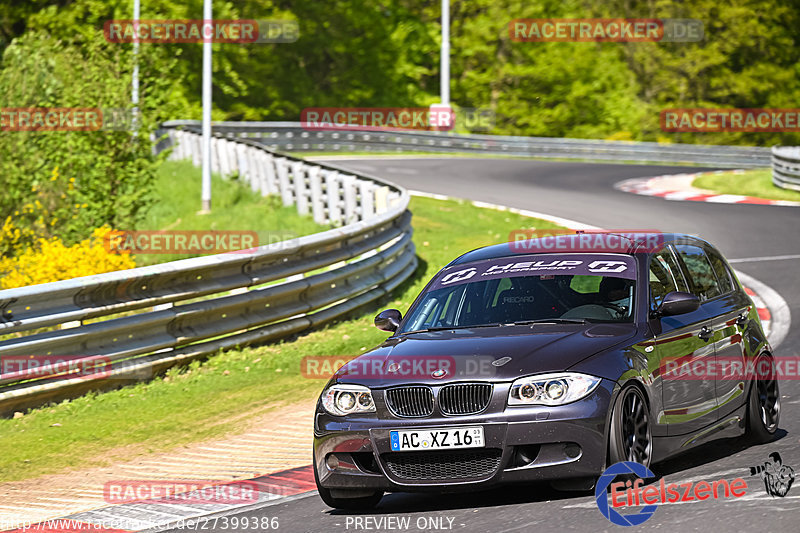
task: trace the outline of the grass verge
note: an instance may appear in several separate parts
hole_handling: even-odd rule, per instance
[[[700,176],[693,181],[692,186],[713,191],[722,194],[743,195],[775,200],[800,201],[800,192],[779,188],[772,183],[772,176],[771,169],[755,169],[737,173],[731,172],[717,173]]]
[[[356,355],[381,342],[388,335],[372,326],[373,311],[356,319],[345,321],[308,334],[292,342],[285,342],[222,353],[202,363],[196,362],[182,369],[173,369],[165,376],[149,382],[102,394],[92,394],[53,406],[32,410],[20,418],[0,420],[0,481],[10,481],[90,466],[103,466],[141,454],[156,452],[238,431],[249,413],[261,412],[278,402],[292,402],[312,398],[324,385],[324,380],[303,378],[300,373],[300,361],[306,355]],[[506,241],[510,231],[522,228],[555,228],[555,224],[510,213],[475,207],[469,202],[414,197],[411,201],[415,242],[420,265],[414,277],[396,290],[387,306],[405,311],[430,277],[457,255],[480,246]]]
[[[212,209],[210,214],[199,214],[201,170],[189,161],[167,161],[160,167],[155,188],[156,202],[137,230],[186,230],[255,231],[259,237],[259,244],[269,244],[326,230],[330,227],[318,225],[309,217],[299,215],[294,206],[284,207],[279,197],[273,196],[263,197],[235,180],[224,180],[217,174],[212,175]],[[136,263],[140,266],[193,257],[188,254],[136,254]]]

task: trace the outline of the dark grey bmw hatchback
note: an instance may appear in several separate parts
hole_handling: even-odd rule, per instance
[[[320,495],[327,505],[338,508],[372,508],[385,492],[473,490],[501,483],[548,480],[558,489],[589,489],[608,465],[621,461],[636,461],[646,466],[714,439],[746,434],[758,441],[769,440],[778,427],[780,406],[777,380],[772,372],[773,359],[755,307],[720,252],[703,240],[684,234],[657,234],[657,247],[649,237],[625,239],[617,252],[531,247],[523,251],[501,243],[464,254],[436,274],[403,317],[391,308],[375,318],[376,327],[393,333],[383,344],[344,365],[326,385],[318,401],[314,425],[314,471]]]

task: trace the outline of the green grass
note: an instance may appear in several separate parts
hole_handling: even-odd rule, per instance
[[[800,191],[786,190],[773,185],[771,169],[755,169],[738,173],[728,172],[701,176],[693,181],[693,186],[723,194],[743,195],[776,200],[800,201]]]
[[[196,362],[182,369],[173,369],[163,378],[101,394],[92,394],[53,406],[32,410],[21,418],[0,420],[0,481],[12,481],[84,467],[107,465],[136,456],[164,450],[241,430],[245,421],[279,406],[313,398],[324,387],[325,379],[305,379],[300,373],[300,361],[307,355],[357,355],[381,342],[388,335],[371,325],[376,309],[358,318],[342,322],[303,336],[293,342],[286,342],[222,353],[202,363]],[[506,241],[511,230],[523,228],[555,228],[554,224],[505,212],[478,208],[467,202],[413,197],[411,201],[415,242],[420,265],[413,279],[398,288],[384,307],[396,307],[404,312],[430,277],[457,255],[480,246]]]
[[[260,244],[268,244],[329,229],[315,223],[310,217],[300,216],[294,206],[284,207],[277,196],[264,197],[235,180],[224,180],[217,174],[212,175],[212,208],[210,214],[198,214],[201,205],[200,198],[201,170],[188,161],[167,161],[159,170],[155,190],[157,200],[137,230],[187,230],[256,231]],[[139,266],[176,260],[193,256],[186,254],[137,254],[136,261]]]

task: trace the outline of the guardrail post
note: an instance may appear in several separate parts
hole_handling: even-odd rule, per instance
[[[375,215],[374,192],[375,187],[373,183],[365,181],[359,181],[359,193],[361,209],[360,210],[361,220],[367,219]]]
[[[179,139],[180,139],[178,130],[169,130],[167,133],[169,139],[172,145],[173,149],[168,159],[174,161],[181,159],[180,155],[181,145],[180,147]]]
[[[284,207],[285,206],[291,206],[293,203],[292,192],[289,179],[289,172],[288,163],[285,158],[275,158],[275,163],[278,180],[278,184]]]
[[[342,178],[342,186],[344,194],[344,220],[346,225],[358,221],[357,204],[357,193],[356,184],[357,180],[355,176],[349,175],[344,175]]]
[[[218,148],[218,154],[220,158],[220,174],[223,179],[227,178],[231,173],[230,157],[228,145],[228,141],[226,139],[220,138]]]
[[[263,180],[263,169],[260,163],[260,151],[252,147],[248,147],[247,152],[251,174],[250,183],[252,192],[260,192]]]
[[[234,143],[238,171],[240,180],[247,182],[249,179],[249,170],[248,161],[246,156],[246,152],[247,146],[243,144]]]
[[[327,196],[328,217],[331,224],[341,224],[342,220],[340,193],[340,183],[339,172],[335,171],[323,171],[323,179],[325,184]]]
[[[325,224],[326,220],[324,202],[322,191],[321,173],[324,169],[315,166],[309,170],[310,196],[312,214],[314,221],[318,224]]]
[[[217,138],[212,136],[211,141],[211,169],[212,173],[222,174],[221,164],[220,157],[220,142]]]
[[[295,201],[298,213],[302,215],[307,215],[309,211],[308,200],[308,190],[306,176],[306,164],[302,162],[296,162],[291,165],[294,183],[295,193]]]
[[[386,186],[375,189],[375,209],[376,213],[380,213],[384,212],[388,210],[388,200],[389,188]]]
[[[264,152],[260,157],[263,171],[264,179],[261,191],[262,196],[278,193],[278,189],[274,158],[272,154]]]
[[[201,157],[202,153],[201,144],[201,140],[200,136],[193,135],[192,138],[193,142],[191,143],[192,147],[192,158],[194,166],[201,167]]]

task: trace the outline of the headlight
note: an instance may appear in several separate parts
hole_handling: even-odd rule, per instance
[[[592,392],[599,384],[601,379],[593,376],[576,373],[553,373],[526,377],[515,380],[512,385],[509,394],[508,405],[544,405],[551,406],[568,404],[583,398]]]
[[[334,385],[325,390],[322,396],[322,404],[326,411],[332,415],[341,416],[356,413],[375,412],[375,407],[370,390],[366,387],[358,385],[350,385],[341,384]]]

